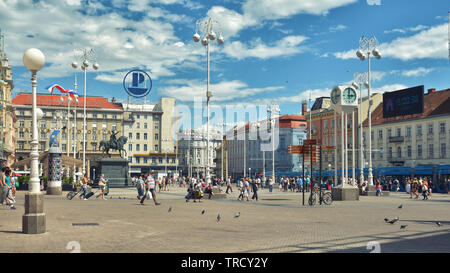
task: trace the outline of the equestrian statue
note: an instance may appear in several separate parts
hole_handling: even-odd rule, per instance
[[[124,146],[127,141],[127,137],[123,136],[122,136],[117,139],[116,140],[116,135],[119,133],[115,131],[112,131],[109,141],[103,141],[105,140],[100,141],[99,148],[100,146],[103,150],[103,154],[105,154],[105,153],[110,157],[109,151],[110,149],[115,150],[120,152],[120,156],[122,159],[122,150],[124,153],[125,158],[127,154],[124,148]]]

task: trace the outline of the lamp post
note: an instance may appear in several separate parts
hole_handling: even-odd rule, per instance
[[[275,151],[274,140],[275,138],[274,133],[274,129],[276,121],[274,118],[274,117],[279,115],[280,111],[279,106],[272,103],[267,111],[269,114],[269,118],[271,125],[271,130],[272,136],[271,140],[272,144],[272,172],[274,184],[276,182],[275,169]]]
[[[360,182],[364,181],[364,177],[363,168],[364,168],[363,161],[363,128],[362,107],[362,87],[363,83],[366,87],[368,86],[367,77],[367,73],[355,73],[354,76],[354,81],[352,85],[360,91],[360,96],[358,117],[360,120],[360,125],[359,123],[360,131],[359,143],[360,149]]]
[[[39,166],[38,135],[38,131],[37,120],[43,116],[43,112],[37,106],[37,97],[36,93],[37,81],[37,71],[41,70],[45,63],[45,56],[39,49],[31,48],[26,51],[23,56],[23,62],[26,68],[31,71],[32,75],[32,137],[30,159],[31,157],[30,172],[29,191],[25,196],[25,213],[22,219],[22,227],[23,233],[30,234],[38,234],[46,232],[46,217],[43,208],[43,195],[40,190],[40,183],[38,170]]]
[[[210,183],[209,158],[209,119],[210,114],[209,103],[212,93],[209,89],[210,75],[210,41],[216,40],[216,32],[218,32],[217,42],[220,46],[224,41],[224,39],[221,33],[221,28],[219,23],[208,16],[207,18],[197,20],[196,25],[196,32],[193,36],[194,42],[198,42],[201,40],[202,45],[207,47],[207,88],[206,92],[207,104],[207,153],[206,176],[206,180],[207,184]],[[202,32],[202,37],[198,32]]]
[[[372,100],[371,102],[370,79],[370,58],[372,54],[376,59],[380,59],[381,55],[377,48],[378,42],[374,35],[368,38],[363,35],[359,42],[359,49],[356,53],[357,57],[362,61],[364,61],[367,54],[368,64],[367,84],[368,94],[368,98],[369,102],[368,109],[369,133],[369,172],[368,174],[369,186],[373,186],[372,161],[372,146],[371,140],[372,136],[371,131],[371,108]]]
[[[222,120],[222,123],[219,123],[218,126],[222,126],[223,128],[222,135],[222,139],[221,152],[222,156],[221,161],[222,165],[221,170],[222,174],[221,175],[222,181],[224,181],[224,140],[226,133],[226,126],[230,126],[230,124],[224,122],[223,118]],[[227,180],[228,176],[228,172],[227,171],[225,177]],[[227,168],[228,168],[228,163],[227,166],[226,164]]]
[[[86,80],[87,68],[90,66],[89,61],[94,61],[93,68],[95,71],[100,67],[96,61],[96,55],[93,49],[87,50],[89,49],[75,49],[75,58],[80,59],[82,62],[81,68],[84,73],[84,95],[83,118],[83,172],[83,176],[86,172],[86,131],[87,127],[86,122]],[[78,63],[75,61],[72,62],[72,66],[75,70],[78,66]]]

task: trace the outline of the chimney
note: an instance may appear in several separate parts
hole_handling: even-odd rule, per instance
[[[302,115],[305,115],[307,111],[307,104],[306,103],[302,103]]]
[[[430,89],[428,89],[428,94],[436,92],[436,89],[434,88]]]

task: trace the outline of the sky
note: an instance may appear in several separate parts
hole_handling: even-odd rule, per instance
[[[38,74],[38,93],[46,93],[45,86],[59,84],[68,89],[73,89],[75,73],[79,84],[78,93],[83,94],[83,75],[81,69],[72,69],[71,64],[75,59],[75,50],[81,48],[94,49],[96,60],[100,67],[97,71],[87,70],[87,96],[115,97],[119,101],[126,102],[128,97],[121,82],[129,70],[142,69],[152,77],[152,89],[146,99],[146,103],[155,103],[161,97],[175,97],[177,105],[191,110],[195,128],[206,121],[205,97],[206,89],[206,47],[193,41],[197,20],[208,17],[214,19],[213,29],[225,39],[221,46],[212,40],[210,59],[211,106],[223,109],[227,106],[259,106],[260,110],[256,117],[247,116],[245,121],[265,118],[267,104],[278,103],[282,114],[300,114],[302,101],[329,95],[335,85],[352,83],[355,73],[368,72],[368,62],[359,60],[356,55],[362,35],[376,37],[382,59],[371,58],[371,91],[382,93],[420,85],[438,90],[450,88],[449,34],[448,17],[450,2],[443,0],[422,1],[418,0],[226,0],[219,1],[201,0],[117,0],[110,1],[75,0],[0,0],[0,28],[5,38],[5,50],[14,74],[14,95],[31,90],[30,73],[23,65],[22,57],[26,49],[33,47],[41,50],[46,58],[46,64]],[[203,99],[203,104],[194,105],[194,99]],[[210,123],[217,125],[222,119],[215,118]],[[143,99],[131,99],[138,104]]]

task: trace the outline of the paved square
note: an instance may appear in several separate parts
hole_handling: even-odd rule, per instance
[[[204,200],[200,203],[184,202],[185,188],[172,187],[168,192],[157,193],[157,199],[163,204],[156,207],[152,200],[146,200],[145,205],[140,205],[134,188],[122,189],[112,189],[106,201],[93,197],[86,201],[76,197],[71,201],[62,196],[45,196],[44,210],[46,214],[47,233],[38,235],[21,234],[24,197],[25,192],[17,192],[17,211],[10,210],[5,206],[0,206],[0,252],[47,252],[68,253],[73,246],[79,244],[81,252],[160,252],[164,253],[181,252],[195,253],[206,252],[260,252],[264,253],[281,252],[356,252],[368,253],[373,249],[367,243],[374,241],[379,244],[381,252],[450,252],[450,195],[433,194],[428,201],[412,199],[406,193],[393,193],[385,197],[360,197],[360,201],[342,202],[335,201],[331,206],[321,205],[310,207],[301,205],[301,193],[281,192],[277,189],[271,194],[265,189],[259,192],[260,198],[258,202],[237,201],[237,193],[230,194],[227,199]],[[384,217],[391,219],[399,217],[399,221],[394,224],[385,223]],[[221,221],[217,221],[217,214],[221,214]],[[407,225],[406,229],[400,229],[400,225]],[[438,220],[443,226],[435,225]],[[396,208],[403,203],[403,209]],[[240,217],[233,217],[239,211]],[[202,216],[202,210],[207,210]]]

